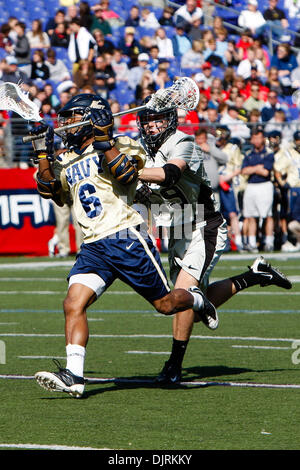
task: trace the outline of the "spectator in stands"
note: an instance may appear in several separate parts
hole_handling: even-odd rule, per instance
[[[249,78],[251,74],[251,69],[256,66],[258,77],[264,77],[265,75],[265,69],[263,64],[260,60],[255,57],[255,51],[253,47],[249,47],[247,54],[247,58],[242,60],[239,64],[237,68],[236,73],[238,76],[242,76],[245,79]]]
[[[90,31],[91,26],[93,18],[93,15],[91,11],[89,3],[87,1],[81,0],[79,4],[78,13],[76,10],[76,16],[80,19],[81,25],[85,27],[86,29]]]
[[[196,18],[200,18],[203,19],[203,13],[202,9],[198,6],[197,5],[197,0],[186,0],[186,4],[181,7],[177,9],[174,15],[174,19],[175,25],[182,24],[184,24],[185,27],[187,31],[188,31],[192,24],[192,20]]]
[[[95,40],[95,42],[93,46],[94,52],[94,57],[96,57],[100,55],[102,55],[107,52],[113,54],[115,49],[113,42],[106,38],[105,38],[104,34],[101,30],[97,29],[93,31],[93,36]]]
[[[32,23],[31,30],[26,33],[26,36],[29,42],[30,48],[33,49],[45,49],[50,47],[50,42],[49,37],[47,33],[43,31],[42,21],[37,19],[32,21]]]
[[[250,131],[246,124],[240,118],[239,109],[235,106],[229,106],[227,112],[222,116],[220,120],[220,124],[222,124],[228,127],[231,133],[231,137],[235,138],[236,137],[245,140],[249,139],[250,135]]]
[[[260,28],[266,24],[266,21],[263,16],[261,12],[258,8],[258,4],[257,0],[248,0],[247,9],[241,11],[240,15],[238,17],[238,24],[241,28],[250,29],[253,35],[257,35],[257,30],[260,31],[259,27]]]
[[[185,32],[185,28],[182,24],[178,23],[175,28],[175,33],[172,37],[173,52],[175,57],[180,57],[186,53],[191,47],[191,42],[187,36]]]
[[[114,10],[110,8],[110,4],[109,0],[101,0],[98,4],[90,8],[93,10],[99,6],[100,6],[101,10],[101,17],[110,24],[111,27],[118,27],[124,24],[124,21],[120,18],[119,14],[114,11]]]
[[[199,68],[204,62],[203,53],[203,41],[195,40],[192,43],[192,47],[184,54],[182,55],[181,60],[181,67],[184,69],[190,69],[195,70]]]
[[[102,10],[100,6],[101,5],[96,5],[92,8],[93,12],[90,25],[88,29],[93,35],[95,31],[96,30],[100,30],[103,34],[105,36],[112,35],[112,30],[110,25],[108,21],[104,20],[102,16]]]
[[[283,96],[283,89],[279,79],[279,73],[278,68],[273,66],[274,67],[269,67],[271,68],[267,70],[267,76],[265,84],[268,89],[275,91],[278,95],[279,96]]]
[[[130,8],[129,13],[129,14],[125,22],[125,26],[130,26],[135,27],[135,28],[139,26],[140,14],[139,8],[137,5],[134,5]]]
[[[224,64],[227,65],[226,54],[228,47],[228,40],[227,42],[228,33],[227,29],[224,27],[217,29],[216,42],[216,46],[217,44],[216,51],[217,55],[219,55],[224,58],[223,59]]]
[[[143,8],[141,11],[141,16],[139,22],[139,26],[142,28],[155,29],[159,28],[160,25],[153,11],[152,13],[148,8]]]
[[[265,105],[265,102],[261,99],[260,98],[260,88],[258,84],[254,82],[251,84],[250,95],[244,102],[244,108],[249,112],[254,109],[258,109],[260,112]]]
[[[52,109],[56,112],[60,104],[58,96],[54,92],[53,87],[51,83],[46,83],[44,87],[44,91],[46,95],[46,97],[45,102],[47,99],[50,103]]]
[[[222,56],[217,50],[217,43],[215,39],[216,38],[213,38],[208,40],[208,44],[206,49],[203,52],[203,57],[205,61],[209,62],[212,66],[219,67],[224,67],[226,59],[223,54]]]
[[[247,29],[243,30],[236,44],[236,46],[239,56],[239,61],[243,60],[247,58],[247,53],[248,49],[252,46],[253,42],[254,42],[252,33],[250,29],[246,28]]]
[[[47,52],[47,59],[45,60],[45,64],[46,64],[49,70],[49,79],[57,84],[64,81],[65,80],[69,80],[71,79],[71,75],[67,67],[63,61],[63,60],[57,58],[55,49],[50,48]]]
[[[165,30],[163,27],[159,27],[155,32],[154,37],[155,44],[156,44],[159,50],[158,58],[166,58],[173,59],[174,57],[174,53],[172,39],[168,38]]]
[[[2,71],[2,75],[1,80],[4,82],[11,82],[16,84],[21,83],[30,84],[30,80],[28,76],[18,68],[18,63],[16,57],[12,56],[7,56],[4,60],[4,70]]]
[[[36,79],[44,80],[44,81],[48,79],[50,75],[48,66],[45,63],[45,58],[43,50],[38,49],[36,50],[35,50],[32,57],[31,66],[31,79],[35,80]]]
[[[98,77],[101,73],[106,80],[105,84],[108,89],[108,90],[112,90],[115,88],[116,84],[115,73],[111,65],[107,61],[104,54],[103,54],[95,58],[94,68],[95,74],[96,76],[98,73]]]
[[[54,17],[49,19],[46,24],[45,29],[46,33],[50,36],[52,35],[54,31],[58,24],[65,23],[66,19],[65,11],[62,9],[58,9],[60,10],[57,10]]]
[[[124,36],[120,38],[120,40],[118,46],[122,51],[123,55],[127,56],[131,60],[129,66],[130,67],[132,67],[134,63],[134,60],[138,55],[140,53],[141,47],[139,43],[135,37],[135,28],[133,27],[126,27],[124,31]]]
[[[208,118],[208,98],[204,94],[200,94],[199,102],[196,109],[197,111],[198,118],[200,123],[207,122]]]
[[[224,76],[222,82],[223,89],[228,92],[230,91],[233,85],[235,76],[235,69],[232,67],[227,67],[225,71],[224,72]]]
[[[255,52],[255,58],[261,61],[263,64],[266,70],[269,68],[270,64],[270,56],[268,51],[262,45],[262,40],[259,38],[255,38],[253,41],[252,46]]]
[[[172,7],[168,6],[167,6],[163,9],[161,17],[158,20],[161,26],[169,26],[173,27],[174,25],[173,17],[174,13],[174,9]]]
[[[291,84],[291,74],[292,70],[298,66],[296,56],[292,51],[290,45],[287,43],[278,44],[276,53],[272,56],[271,61],[271,67],[275,66],[278,70],[278,76],[283,89],[284,95],[290,95],[292,91]]]
[[[19,69],[30,78],[31,72],[31,51],[29,43],[25,33],[26,28],[26,24],[20,21],[15,24],[14,29],[17,35],[15,41],[13,45],[6,48],[6,49],[10,54],[15,56],[17,60]]]
[[[250,150],[246,152],[242,165],[242,175],[248,176],[248,182],[244,193],[243,206],[243,215],[248,221],[248,250],[252,252],[258,252],[257,245],[257,224],[256,219],[260,218],[265,221],[265,236],[264,247],[265,251],[273,251],[274,247],[274,223],[272,215],[273,196],[274,192],[273,184],[271,180],[271,174],[273,169],[274,159],[274,154],[268,152],[265,145],[265,136],[262,128],[253,128],[251,135],[251,142],[252,146]]]
[[[11,29],[8,23],[5,23],[1,25],[0,32],[0,48],[1,48],[5,49],[9,54],[9,49],[6,49],[8,47],[12,46],[12,41],[9,36],[10,31]]]
[[[150,47],[149,52],[149,71],[150,69],[153,73],[156,70],[161,60],[163,60],[167,61],[170,59],[161,58],[160,60],[159,55],[159,49],[157,45],[155,44],[154,44]]]
[[[121,49],[117,48],[114,49],[113,58],[111,64],[113,70],[115,74],[115,79],[117,83],[120,82],[128,82],[129,74],[129,69],[127,63],[123,58]]]
[[[191,25],[188,30],[187,34],[191,42],[194,40],[202,40],[203,38],[203,32],[200,28],[200,27],[202,23],[202,19],[200,18],[195,18],[194,20],[193,18]]]
[[[108,100],[110,96],[110,92],[109,88],[107,84],[107,75],[100,71],[95,73],[95,78],[93,88],[94,93],[101,96],[103,98],[107,100]]]
[[[149,90],[151,94],[152,93],[155,92],[157,87],[152,73],[151,71],[146,69],[147,70],[144,70],[140,81],[137,85],[135,91],[135,96],[136,102],[138,105],[142,104],[145,89]]]
[[[68,55],[73,64],[73,72],[75,72],[78,67],[80,60],[89,58],[90,52],[96,43],[94,38],[85,27],[81,26],[79,18],[74,18],[70,24],[70,32],[71,30],[70,40],[68,48]]]
[[[269,121],[272,117],[273,119],[276,110],[281,109],[281,105],[278,101],[278,96],[275,90],[270,90],[268,94],[268,99],[264,104],[264,105],[261,110],[261,118],[263,122]]]
[[[146,53],[142,53],[138,55],[138,61],[137,66],[133,67],[129,70],[129,77],[128,84],[131,89],[135,91],[137,86],[140,82],[145,71],[148,67],[149,59],[149,55]]]
[[[67,49],[69,44],[69,35],[67,30],[67,26],[65,22],[62,22],[57,25],[54,30],[50,37],[50,41],[51,47],[58,47]]]
[[[84,86],[93,86],[94,84],[94,67],[92,63],[86,59],[83,59],[79,61],[78,68],[76,71],[73,75],[73,81],[81,91]]]
[[[269,0],[269,4],[268,8],[264,10],[263,14],[264,18],[269,26],[277,26],[282,29],[272,28],[272,35],[274,39],[286,42],[290,40],[290,36],[286,34],[283,30],[288,29],[289,27],[289,23],[285,13],[282,9],[278,8],[278,0]]]
[[[206,62],[203,63],[201,67],[203,75],[204,75],[204,88],[206,89],[210,87],[214,78],[212,74],[212,65],[211,63],[206,61]]]

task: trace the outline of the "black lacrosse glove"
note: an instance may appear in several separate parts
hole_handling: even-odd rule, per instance
[[[31,142],[34,150],[34,155],[33,162],[38,163],[40,158],[45,155],[49,161],[54,161],[54,130],[52,126],[48,126],[46,123],[42,122],[39,126],[35,127],[34,126],[29,130],[29,135],[35,136],[39,136],[41,137]]]
[[[90,112],[89,116],[93,129],[94,140],[93,145],[94,149],[98,151],[104,152],[111,149],[115,145],[115,141],[113,137],[113,131],[114,119],[112,114],[110,110],[104,109],[103,110],[99,109],[90,108]]]

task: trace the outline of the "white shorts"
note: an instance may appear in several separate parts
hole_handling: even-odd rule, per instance
[[[199,282],[202,289],[206,290],[211,272],[218,261],[221,255],[224,251],[227,243],[227,225],[223,218],[219,217],[218,219],[209,220],[206,226],[194,230],[190,239],[187,238],[177,239],[170,238],[169,247],[170,278],[174,285],[181,268],[192,276]]]
[[[274,193],[274,188],[272,182],[269,181],[264,183],[248,183],[245,190],[244,194],[243,203],[243,216],[246,218],[250,217],[259,218],[264,218],[272,216],[272,209]]]

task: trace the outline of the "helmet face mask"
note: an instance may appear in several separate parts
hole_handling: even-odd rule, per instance
[[[92,125],[82,126],[79,123],[87,120],[90,112],[90,108],[100,106],[104,109],[106,108],[110,109],[108,102],[98,95],[90,94],[80,94],[73,97],[63,108],[58,111],[58,122],[61,127],[67,124],[72,124],[78,122],[78,126],[75,126],[60,133],[60,134],[65,145],[71,150],[74,148],[80,148],[87,139],[93,136],[93,130]]]
[[[167,139],[171,135],[176,132],[178,120],[176,108],[169,108],[162,111],[157,111],[150,109],[140,111],[137,116],[137,125],[141,134],[141,135],[149,150],[153,152],[157,150]]]

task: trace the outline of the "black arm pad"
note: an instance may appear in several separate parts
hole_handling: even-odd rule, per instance
[[[181,176],[181,171],[178,166],[170,163],[167,163],[162,167],[165,173],[165,178],[164,182],[161,183],[161,186],[166,187],[171,187],[175,185],[177,183]]]

